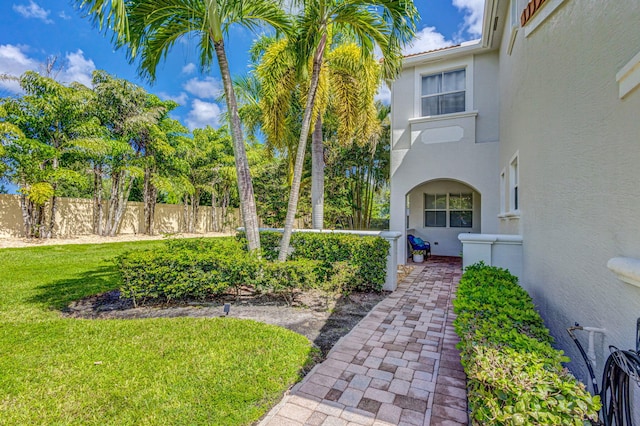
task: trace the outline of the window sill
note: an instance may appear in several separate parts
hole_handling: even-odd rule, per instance
[[[622,99],[633,90],[640,85],[640,53],[638,53],[617,73],[616,77],[619,87],[619,98]]]
[[[525,24],[524,28],[525,32],[525,36],[528,37],[558,9],[567,0],[546,0],[538,11],[536,11],[532,18]]]
[[[478,116],[478,111],[467,111],[455,113],[430,116],[411,118],[408,120],[410,124],[415,124],[429,122],[444,120],[449,120],[461,118],[474,117]]]
[[[499,214],[498,217],[499,219],[508,220],[515,219],[519,219],[521,215],[520,211],[518,209],[517,211],[507,212]]]
[[[622,281],[635,286],[640,287],[640,259],[620,257],[610,259],[607,263],[607,267]]]

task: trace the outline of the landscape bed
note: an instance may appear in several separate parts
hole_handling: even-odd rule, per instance
[[[75,300],[112,290],[120,286],[113,258],[127,250],[160,247],[162,242],[54,246],[0,250],[0,403],[3,424],[200,424],[241,425],[254,423],[279,399],[287,388],[298,380],[302,371],[316,354],[305,337],[276,326],[231,318],[155,318],[132,320],[84,320],[63,317],[59,311]]]

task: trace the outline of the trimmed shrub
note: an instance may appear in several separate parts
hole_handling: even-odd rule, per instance
[[[344,292],[359,291],[381,291],[386,278],[386,264],[389,247],[389,243],[381,237],[373,236],[361,236],[353,234],[297,232],[292,235],[291,242],[292,252],[290,256],[290,260],[315,260],[320,262],[317,270],[318,280],[326,283],[333,282],[333,288],[341,287]],[[272,231],[260,232],[263,258],[271,260],[277,259],[281,237],[281,233]],[[336,270],[335,264],[339,262],[345,262],[345,266],[339,268],[342,278],[334,277]],[[237,236],[238,241],[246,245],[244,233],[240,232]],[[347,276],[350,282],[345,282]]]
[[[241,286],[249,286],[259,291],[266,291],[290,296],[295,290],[317,287],[319,262],[311,260],[290,261],[285,263],[276,263],[261,259],[257,256],[247,253],[240,242],[232,239],[218,238],[214,240],[206,239],[167,240],[165,247],[151,250],[127,252],[115,259],[122,279],[121,293],[123,297],[132,298],[135,304],[141,301],[160,298],[168,300],[183,299],[201,299],[233,290],[238,291]]]
[[[486,266],[481,263],[467,267],[461,279],[456,298],[453,302],[457,317],[453,324],[462,341],[457,346],[461,351],[461,360],[468,378],[468,397],[472,422],[476,425],[583,425],[585,420],[597,420],[600,406],[599,396],[590,396],[583,384],[577,381],[561,364],[570,360],[551,346],[553,340],[535,308],[531,298],[517,283],[517,278],[504,269]]]

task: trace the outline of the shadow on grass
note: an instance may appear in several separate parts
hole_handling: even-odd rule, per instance
[[[119,284],[119,279],[117,273],[117,269],[115,265],[104,265],[93,270],[85,271],[73,277],[58,280],[36,287],[36,294],[27,301],[31,303],[43,305],[48,308],[62,310],[72,302],[79,299],[118,288]]]

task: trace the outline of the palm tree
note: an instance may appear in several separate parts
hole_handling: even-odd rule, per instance
[[[299,73],[305,73],[311,63],[311,72],[305,98],[305,105],[297,151],[285,226],[279,254],[279,261],[286,260],[297,208],[306,144],[313,118],[318,117],[319,109],[316,104],[324,60],[334,34],[346,35],[354,39],[361,48],[364,57],[372,55],[375,47],[379,48],[384,59],[382,63],[382,73],[384,78],[389,79],[397,75],[401,64],[401,48],[415,35],[415,24],[418,14],[412,0],[302,0],[302,13],[298,16],[292,42],[295,47],[292,54]],[[291,56],[283,54],[282,60],[290,60]]]
[[[200,65],[203,70],[210,68],[215,53],[221,74],[230,121],[241,208],[249,249],[256,250],[260,247],[256,207],[237,104],[225,49],[225,36],[232,25],[238,24],[254,30],[263,22],[279,30],[288,28],[289,20],[276,2],[268,0],[137,0],[133,1],[117,0],[76,0],[101,25],[112,28],[116,31],[115,44],[119,47],[126,46],[130,60],[134,61],[140,58],[139,73],[153,81],[156,76],[157,65],[168,53],[176,41],[182,37],[194,34],[198,37],[200,54]]]
[[[333,44],[327,55],[321,71],[320,80],[315,108],[317,112],[312,139],[312,195],[313,229],[322,229],[324,220],[324,171],[323,118],[329,108],[338,118],[338,137],[341,144],[376,142],[379,129],[374,98],[381,79],[380,66],[377,60],[371,55],[364,57],[359,46],[348,40],[341,39]],[[299,122],[293,124],[290,117],[299,117],[295,110],[298,106],[309,79],[300,81],[289,77],[296,75],[294,60],[283,60],[282,50],[288,48],[287,44],[288,40],[284,39],[267,47],[256,72],[267,96],[261,98],[264,129],[268,136],[267,142],[276,142],[291,139],[292,129],[299,129]],[[295,151],[297,135],[288,150]],[[294,152],[289,152],[291,158]]]

